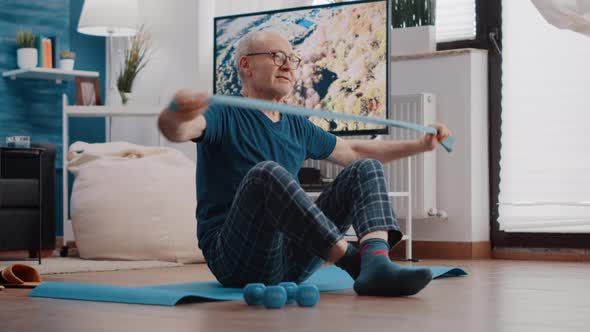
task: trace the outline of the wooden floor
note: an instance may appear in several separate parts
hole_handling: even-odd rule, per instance
[[[497,260],[473,261],[444,261],[428,260],[416,265],[451,265],[463,267],[471,274],[467,277],[435,280],[417,296],[406,298],[357,297],[352,290],[333,293],[322,293],[320,303],[315,308],[303,308],[292,306],[279,310],[250,307],[239,301],[185,304],[172,307],[93,302],[26,297],[31,290],[7,289],[0,291],[0,331],[157,331],[161,332],[200,331],[309,331],[330,332],[351,331],[362,332],[385,331],[535,331],[590,331],[590,263],[571,263]],[[45,276],[45,281],[72,281],[136,286],[197,281],[213,279],[204,264],[172,268],[51,275]]]

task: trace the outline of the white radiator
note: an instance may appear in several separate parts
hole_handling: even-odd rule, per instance
[[[412,182],[410,191],[412,199],[412,218],[427,218],[430,212],[436,211],[436,152],[427,152],[411,157],[411,174]],[[394,120],[415,123],[422,125],[429,125],[436,122],[436,99],[434,94],[421,93],[417,94],[392,96],[390,118]],[[407,177],[407,161],[400,160],[384,165],[389,184],[389,190],[406,192],[409,188]],[[404,140],[417,139],[425,134],[420,132],[390,127],[390,135],[382,136],[386,140]],[[392,203],[397,216],[403,218],[407,217],[407,203],[397,198]]]
[[[407,160],[403,159],[389,163],[384,165],[386,176],[388,180],[388,190],[394,192],[410,192],[412,200],[412,218],[427,218],[431,216],[428,212],[436,211],[436,153],[429,152],[411,157],[411,175],[412,181],[411,190],[409,190]],[[435,95],[426,93],[403,95],[392,96],[390,119],[424,125],[428,125],[436,122],[436,100]],[[407,140],[419,138],[424,134],[415,131],[390,127],[390,134],[381,136],[376,139],[393,140]],[[312,167],[319,168],[323,176],[335,178],[342,167],[323,161],[315,161],[309,160],[304,163],[304,167]],[[405,218],[407,214],[407,201],[403,198],[393,198],[392,202],[397,218]],[[342,137],[346,139],[370,139],[366,136]]]

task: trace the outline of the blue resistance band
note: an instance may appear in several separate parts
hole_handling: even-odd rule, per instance
[[[406,122],[375,118],[370,117],[324,111],[314,110],[301,107],[257,99],[232,96],[214,95],[209,98],[210,104],[217,104],[244,108],[252,110],[269,110],[281,113],[309,117],[316,117],[328,119],[334,119],[354,121],[388,126],[419,131],[431,134],[437,134],[437,129],[432,127],[424,126]],[[455,138],[450,136],[440,143],[450,153],[453,149]],[[176,105],[172,102],[170,108],[172,111],[176,110]]]

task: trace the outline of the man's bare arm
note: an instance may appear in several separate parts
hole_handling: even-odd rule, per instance
[[[176,107],[172,110],[168,107],[161,112],[158,119],[158,126],[161,132],[169,141],[176,142],[183,142],[200,137],[203,133],[206,127],[206,121],[203,114],[207,110],[208,104],[207,105],[208,94],[192,92],[187,90],[181,90],[175,94],[173,101]]]
[[[191,120],[185,121],[180,121],[174,112],[172,112],[166,108],[160,114],[158,120],[158,126],[163,135],[170,141],[175,142],[183,142],[200,137],[206,127],[206,122],[204,116],[200,115]]]
[[[385,163],[423,152],[428,151],[425,145],[418,140],[406,141],[390,141],[346,140],[338,138],[334,152],[326,159],[341,166],[346,166],[356,160],[363,159],[375,159]]]
[[[422,138],[414,140],[400,141],[359,140],[346,140],[337,138],[337,142],[333,152],[327,159],[330,161],[342,166],[346,166],[358,159],[375,159],[385,163],[400,159],[420,153],[434,150],[437,146],[439,142],[444,140],[451,134],[449,129],[443,124],[438,123],[433,125],[438,131],[438,135],[430,134],[425,134]]]

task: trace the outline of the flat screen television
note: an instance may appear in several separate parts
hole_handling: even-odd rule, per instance
[[[369,0],[367,1],[343,2],[317,6],[302,7],[219,17],[214,18],[214,93],[224,95],[240,95],[241,88],[234,59],[235,49],[240,39],[251,31],[268,30],[279,32],[291,42],[294,52],[302,58],[302,64],[295,72],[295,81],[293,90],[285,100],[288,104],[337,112],[381,118],[388,118],[389,112],[390,57],[389,52],[390,12],[387,0]],[[318,126],[337,135],[367,135],[388,134],[388,127],[360,122],[309,118]]]

